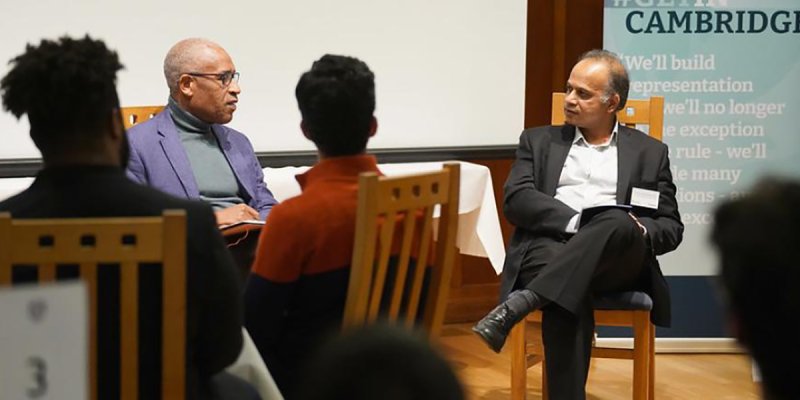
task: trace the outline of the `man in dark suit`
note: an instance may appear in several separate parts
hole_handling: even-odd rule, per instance
[[[190,399],[223,397],[221,391],[236,398],[243,398],[239,390],[248,390],[232,378],[218,373],[236,360],[242,345],[242,307],[239,287],[233,262],[223,243],[211,208],[206,204],[175,198],[158,191],[132,182],[125,176],[128,148],[115,87],[116,73],[122,67],[115,52],[108,49],[103,42],[87,37],[77,40],[65,37],[55,41],[44,40],[37,46],[28,45],[25,53],[13,59],[10,71],[0,82],[4,107],[18,118],[28,114],[31,137],[42,153],[44,168],[28,189],[0,203],[0,211],[8,211],[16,218],[150,216],[159,215],[166,209],[184,209],[187,215],[187,289],[186,342],[187,394]],[[101,399],[119,398],[119,342],[118,320],[119,295],[114,272],[105,267],[99,276],[98,321],[98,394]],[[160,399],[160,353],[169,349],[160,349],[160,273],[152,268],[142,269],[140,316],[140,398]],[[13,277],[16,282],[30,279],[30,270],[17,268]],[[69,269],[59,268],[58,276],[75,275]]]
[[[682,239],[683,226],[679,216],[666,145],[639,131],[618,125],[615,114],[625,106],[629,84],[627,72],[617,56],[607,51],[596,50],[585,53],[574,67],[567,83],[565,105],[566,125],[534,128],[522,132],[516,159],[505,186],[504,212],[506,216],[516,227],[505,262],[501,288],[501,304],[472,328],[494,350],[499,353],[512,326],[534,309],[543,310],[543,338],[547,361],[548,389],[554,399],[584,399],[594,326],[592,298],[595,294],[636,289],[647,291],[654,301],[652,320],[659,325],[669,325],[669,303],[668,290],[655,256],[674,250]],[[581,221],[581,211],[592,206],[630,204],[632,209],[613,208]]]

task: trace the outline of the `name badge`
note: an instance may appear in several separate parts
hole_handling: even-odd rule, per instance
[[[641,207],[653,209],[657,209],[659,201],[659,192],[655,190],[651,190],[640,188],[633,187],[631,194],[631,205]]]

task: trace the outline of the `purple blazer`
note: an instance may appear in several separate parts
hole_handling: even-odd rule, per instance
[[[127,176],[136,182],[153,187],[180,198],[199,199],[199,190],[187,155],[181,142],[175,125],[168,110],[166,109],[150,120],[136,125],[127,131],[130,148],[130,156],[127,169]],[[212,129],[229,164],[238,181],[239,193],[247,204],[258,211],[261,219],[265,219],[271,209],[277,202],[265,184],[262,170],[250,142],[242,133],[222,125],[214,124]]]

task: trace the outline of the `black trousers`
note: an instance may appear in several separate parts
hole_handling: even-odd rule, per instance
[[[551,301],[543,310],[542,328],[546,362],[548,390],[552,399],[585,399],[585,385],[588,373],[594,327],[592,300],[594,295],[609,292],[629,290],[636,288],[645,258],[647,246],[639,227],[626,212],[619,210],[609,210],[595,217],[572,237],[554,238],[538,238],[525,253],[516,288],[526,288]]]

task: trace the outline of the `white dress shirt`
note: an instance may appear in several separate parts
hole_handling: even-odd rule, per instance
[[[575,215],[571,218],[564,231],[570,233],[576,232],[581,209],[595,206],[616,204],[617,178],[618,165],[617,160],[617,143],[618,123],[615,123],[612,133],[606,142],[599,144],[591,144],[586,141],[580,129],[576,127],[576,134],[569,151],[558,182],[555,197],[576,211]]]

